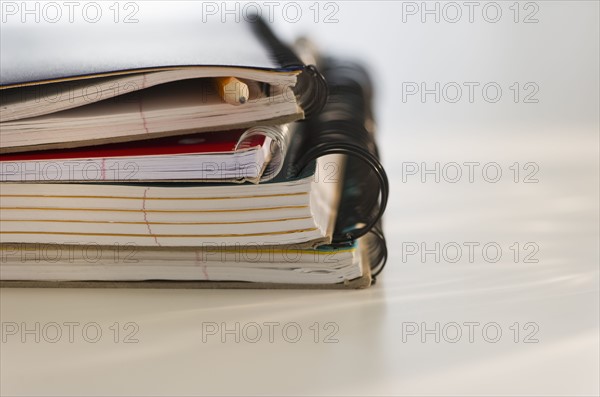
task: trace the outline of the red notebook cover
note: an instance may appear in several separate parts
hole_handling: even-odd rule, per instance
[[[220,153],[234,152],[237,144],[244,130],[212,132],[147,140],[92,146],[64,149],[58,149],[8,154],[0,155],[0,161],[22,161],[101,158],[124,157],[170,155]],[[246,148],[260,146],[265,142],[265,136],[253,136],[244,146]]]

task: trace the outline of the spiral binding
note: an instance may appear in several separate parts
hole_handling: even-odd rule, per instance
[[[344,184],[332,240],[333,245],[344,245],[363,236],[367,240],[371,269],[373,277],[381,272],[387,260],[387,248],[381,225],[381,219],[387,204],[389,193],[389,182],[385,171],[379,160],[379,155],[373,131],[370,127],[373,123],[371,106],[372,98],[372,85],[367,72],[355,63],[343,62],[330,58],[323,59],[321,74],[314,65],[306,66],[291,49],[276,37],[263,19],[257,17],[252,19],[257,33],[263,40],[278,63],[285,69],[301,69],[294,91],[305,113],[306,120],[300,124],[295,134],[294,148],[288,157],[289,162],[285,177],[300,177],[314,164],[317,158],[331,154],[342,154],[348,156],[343,179]]]
[[[386,173],[378,158],[379,154],[375,143],[374,132],[367,128],[372,123],[371,100],[371,83],[365,70],[356,64],[326,59],[323,70],[330,87],[330,94],[326,105],[319,115],[303,123],[299,133],[304,134],[300,158],[295,161],[295,170],[297,177],[319,157],[331,154],[343,154],[348,156],[343,180],[344,185],[333,237],[334,244],[352,241],[372,231],[383,239],[380,225],[380,221],[387,204],[389,193],[389,185]]]
[[[285,158],[288,150],[291,137],[290,129],[286,124],[279,126],[257,126],[246,130],[240,137],[236,146],[235,150],[242,148],[256,136],[262,136],[271,138],[272,140],[270,149],[271,153],[271,159],[262,174],[259,182],[265,182],[270,180],[279,174],[283,167]]]
[[[320,112],[325,105],[327,100],[327,84],[324,78],[314,65],[305,65],[291,49],[290,47],[278,39],[263,19],[256,15],[247,19],[252,21],[257,36],[265,43],[266,47],[270,49],[271,54],[275,60],[283,69],[296,70],[302,70],[298,77],[297,85],[292,89],[305,113],[305,117],[310,117]]]
[[[368,256],[370,260],[371,274],[374,280],[377,275],[379,275],[384,268],[387,261],[388,254],[386,242],[381,226],[381,221],[378,224],[374,226],[364,238],[367,239],[367,245],[369,248]]]

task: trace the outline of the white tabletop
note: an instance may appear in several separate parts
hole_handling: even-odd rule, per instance
[[[338,2],[338,24],[313,23],[308,3],[301,3],[307,19],[295,24],[279,20],[276,28],[288,39],[303,31],[322,42],[323,51],[351,52],[371,65],[377,85],[377,111],[382,155],[391,183],[391,199],[384,220],[390,255],[387,267],[373,288],[357,291],[113,290],[89,289],[1,289],[0,309],[3,335],[0,360],[0,395],[599,395],[599,241],[598,2],[572,4],[536,1],[538,24],[513,23],[510,2],[500,2],[504,18],[499,22],[422,23],[418,18],[402,23],[402,3]],[[481,97],[453,102],[402,98],[402,82],[443,86],[449,82],[497,82],[505,95],[496,103],[488,103]],[[538,103],[514,102],[512,83],[536,83]],[[439,162],[439,182],[422,168],[434,169]],[[469,162],[474,162],[473,182],[469,182]],[[462,178],[454,184],[456,169],[462,170]],[[57,325],[64,334],[54,343]],[[455,261],[458,246],[463,257]]]

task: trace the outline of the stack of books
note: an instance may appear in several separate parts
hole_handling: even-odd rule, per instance
[[[293,49],[279,40],[264,21],[214,26],[188,17],[154,42],[141,35],[112,34],[109,28],[91,50],[88,36],[78,27],[28,29],[24,26],[3,26],[0,111],[1,245],[0,278],[3,286],[87,286],[247,288],[359,288],[369,287],[386,262],[386,249],[380,221],[388,198],[387,176],[378,159],[371,108],[371,82],[365,70],[353,62],[319,56],[302,40]]]

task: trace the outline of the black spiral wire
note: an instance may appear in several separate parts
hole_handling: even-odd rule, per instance
[[[365,236],[368,242],[370,261],[373,275],[380,273],[384,266],[387,258],[387,250],[381,224],[381,219],[386,207],[389,195],[389,182],[385,171],[379,160],[379,155],[374,136],[371,105],[372,97],[371,81],[365,69],[356,63],[344,62],[333,59],[325,59],[321,69],[329,87],[329,93],[326,104],[320,113],[302,123],[298,133],[302,135],[300,155],[294,162],[294,172],[297,177],[318,158],[330,154],[342,154],[347,156],[341,197],[333,237],[333,244],[343,244]]]
[[[273,59],[282,69],[295,70],[301,70],[296,84],[292,89],[297,98],[300,105],[305,113],[305,117],[310,117],[320,112],[327,100],[327,85],[323,77],[317,69],[315,65],[305,65],[288,45],[282,42],[272,31],[265,20],[257,16],[255,16],[249,19],[253,25],[254,30],[259,38],[269,50]]]

